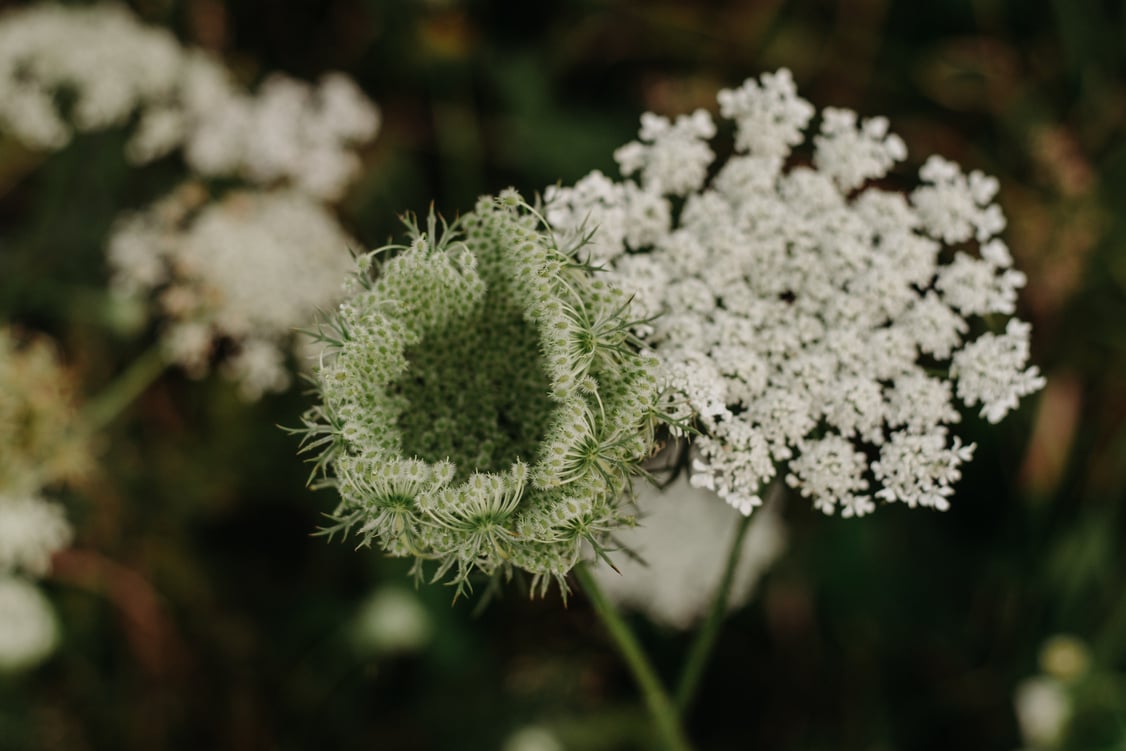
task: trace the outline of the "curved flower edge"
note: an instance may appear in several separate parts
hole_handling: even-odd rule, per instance
[[[634,523],[628,496],[629,479],[652,452],[655,428],[662,420],[656,361],[643,353],[631,332],[640,322],[629,319],[630,298],[574,258],[579,247],[559,248],[538,213],[513,190],[481,199],[473,212],[440,230],[432,213],[424,232],[412,218],[407,220],[409,244],[386,246],[360,257],[351,296],[321,327],[318,336],[327,346],[314,380],[321,401],[304,415],[303,450],[317,454],[312,477],[341,494],[326,534],[354,532],[365,546],[376,543],[392,556],[414,556],[416,577],[427,560],[437,562],[432,580],[446,579],[463,594],[474,571],[509,578],[518,570],[531,574],[531,590],[543,594],[554,579],[566,594],[565,576],[578,561],[585,542],[601,554],[615,528]]]

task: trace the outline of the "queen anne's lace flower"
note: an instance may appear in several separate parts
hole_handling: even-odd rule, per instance
[[[691,487],[685,478],[680,478],[664,489],[648,486],[641,489],[636,500],[640,517],[636,527],[617,532],[613,538],[632,554],[615,556],[616,572],[604,563],[593,572],[610,598],[647,615],[656,623],[680,629],[690,629],[707,614],[725,566],[736,524],[737,512],[716,501],[713,493]],[[775,510],[767,508],[755,518],[743,539],[728,601],[728,609],[735,609],[748,602],[758,580],[782,552],[786,543],[785,527]]]
[[[217,342],[226,341],[235,347],[223,365],[227,374],[238,382],[245,398],[256,399],[264,392],[281,390],[290,384],[285,352],[295,329],[310,326],[319,310],[329,309],[340,299],[353,262],[349,250],[355,245],[326,208],[296,190],[231,192],[218,202],[208,203],[201,187],[189,184],[142,213],[126,217],[117,225],[107,250],[115,288],[124,295],[156,294],[168,322],[164,342],[172,357],[196,375],[206,372]]]
[[[326,201],[338,198],[360,166],[352,147],[373,138],[379,126],[379,112],[350,79],[340,74],[327,74],[316,87],[277,74],[267,79],[255,96],[242,91],[221,64],[200,50],[185,49],[168,31],[143,25],[123,6],[108,4],[79,7],[40,3],[0,15],[0,127],[34,149],[59,149],[66,144],[74,133],[127,125],[135,116],[137,124],[125,149],[132,162],[148,162],[182,146],[189,166],[198,174],[208,176],[240,176],[258,184],[283,182]],[[66,117],[58,104],[64,99],[72,102]]]
[[[1044,383],[1036,367],[1027,367],[1029,326],[1013,318],[1002,335],[985,332],[982,317],[1014,314],[1017,290],[1026,282],[998,234],[1006,225],[995,198],[998,181],[934,156],[920,170],[921,185],[906,196],[868,185],[906,157],[906,148],[882,117],[861,121],[850,110],[825,109],[812,142],[812,168],[790,159],[791,149],[802,144],[816,110],[798,96],[790,72],[783,70],[719,94],[720,113],[735,125],[735,153],[722,164],[712,164],[714,125],[703,111],[674,121],[646,114],[639,139],[616,153],[623,175],[639,177],[616,182],[596,171],[571,187],[547,189],[545,215],[562,243],[588,236],[588,258],[633,295],[635,314],[650,320],[636,331],[661,359],[665,382],[683,394],[702,431],[693,446],[692,483],[714,491],[745,514],[760,503],[759,490],[788,461],[785,479],[824,512],[858,516],[873,511],[877,499],[944,509],[972,449],[949,435],[948,424],[959,421],[953,395],[994,423]]]
[[[454,228],[440,233],[432,216],[427,231],[412,227],[409,245],[363,255],[356,290],[322,332],[329,347],[316,377],[322,401],[307,417],[307,446],[320,451],[318,466],[329,470],[342,500],[333,515],[341,527],[395,555],[437,561],[436,579],[448,576],[461,588],[475,569],[489,574],[525,569],[544,587],[573,568],[586,541],[602,546],[609,531],[632,520],[620,495],[650,449],[658,395],[654,361],[638,354],[629,331],[628,297],[558,248],[512,191],[497,199],[484,199]],[[375,265],[377,254],[398,249],[389,259]]]

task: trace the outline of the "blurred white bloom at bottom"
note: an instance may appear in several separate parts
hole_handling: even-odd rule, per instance
[[[31,667],[40,662],[52,653],[58,642],[58,625],[50,603],[37,587],[22,578],[14,577],[0,577],[0,672],[16,671]]]
[[[372,594],[360,607],[352,623],[352,641],[359,649],[379,654],[395,652],[410,652],[419,650],[429,642],[433,631],[429,615],[417,596],[413,593],[399,587],[384,587]]]
[[[1019,684],[1014,695],[1014,706],[1022,738],[1027,745],[1036,749],[1054,748],[1061,740],[1072,712],[1071,703],[1064,686],[1057,679],[1041,675],[1026,680]]]
[[[664,490],[646,486],[636,499],[640,514],[639,526],[616,533],[616,540],[642,560],[618,554],[614,558],[621,575],[602,563],[595,570],[595,574],[611,599],[623,605],[642,611],[657,623],[681,629],[689,629],[707,613],[724,569],[732,540],[743,516],[709,490],[691,487],[683,475]],[[783,551],[786,541],[785,529],[775,509],[769,505],[757,513],[745,537],[728,604],[730,609],[738,608],[749,600],[756,582]]]
[[[503,747],[503,751],[564,751],[564,747],[559,739],[551,731],[539,726],[531,725],[522,728],[513,733],[506,741]]]

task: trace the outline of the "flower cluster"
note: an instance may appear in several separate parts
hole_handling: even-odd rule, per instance
[[[197,175],[240,176],[259,184],[286,181],[303,191],[326,200],[337,199],[360,166],[351,146],[372,139],[379,126],[379,111],[348,78],[336,73],[326,76],[317,87],[279,75],[269,77],[255,96],[242,91],[221,64],[200,50],[185,49],[168,31],[143,25],[123,6],[105,4],[82,7],[38,3],[0,16],[0,128],[35,149],[59,149],[67,143],[74,133],[127,125],[135,117],[137,123],[125,150],[131,160],[143,164],[182,146],[187,163]],[[64,112],[60,107],[60,93],[72,105]]]
[[[196,376],[205,373],[219,341],[234,350],[223,363],[227,375],[238,382],[243,397],[256,400],[263,392],[283,390],[291,382],[285,354],[291,340],[301,348],[309,339],[294,336],[294,329],[309,326],[319,310],[331,308],[339,300],[353,263],[349,249],[355,245],[324,206],[295,190],[229,192],[220,202],[209,202],[205,189],[189,182],[145,211],[121,219],[107,248],[114,288],[124,295],[156,295],[167,323],[163,339],[170,357]]]
[[[90,455],[74,401],[74,388],[68,373],[60,365],[54,347],[43,337],[24,341],[8,330],[0,327],[0,614],[0,671],[21,669],[39,662],[52,651],[57,640],[57,625],[49,603],[29,578],[40,577],[48,572],[52,555],[69,544],[73,534],[62,507],[43,498],[40,491],[47,485],[78,477],[89,468]]]
[[[323,203],[338,200],[361,166],[355,147],[376,135],[380,112],[348,77],[329,73],[315,86],[276,74],[268,77],[254,95],[242,89],[222,64],[200,50],[184,48],[168,31],[143,25],[125,7],[109,4],[78,7],[46,3],[10,11],[0,17],[0,128],[35,149],[61,149],[74,133],[135,124],[125,154],[134,162],[148,162],[179,148],[193,178],[150,207],[118,221],[107,250],[115,292],[128,295],[159,294],[159,309],[167,319],[165,342],[172,358],[196,375],[205,372],[216,349],[234,350],[223,366],[250,399],[288,386],[285,347],[293,328],[308,326],[317,309],[336,304],[350,264],[348,250],[353,243]],[[203,178],[236,178],[256,188],[232,192],[211,203]]]
[[[728,506],[716,502],[712,491],[692,487],[683,475],[663,490],[648,484],[638,492],[636,502],[641,512],[636,527],[617,532],[614,540],[632,555],[615,557],[616,572],[603,562],[593,572],[610,598],[628,607],[643,612],[653,621],[668,627],[686,630],[697,624],[708,612],[726,564],[731,539],[737,526],[737,512]],[[786,543],[785,528],[776,509],[768,504],[753,520],[742,541],[727,603],[729,609],[733,610],[747,603],[754,591],[756,583],[783,551]]]
[[[557,246],[536,215],[513,190],[483,200],[454,226],[440,231],[432,215],[425,231],[410,223],[410,244],[381,249],[361,257],[354,292],[321,331],[327,346],[317,377],[321,401],[306,417],[306,447],[318,452],[317,468],[328,471],[341,499],[333,515],[341,529],[355,531],[366,545],[374,542],[393,555],[438,562],[434,579],[448,578],[462,590],[475,569],[489,575],[528,571],[541,592],[575,565],[585,542],[602,545],[608,532],[633,520],[622,493],[651,449],[659,395],[655,361],[637,353],[625,294],[574,260],[574,246]]]
[[[973,447],[950,435],[949,425],[960,420],[954,397],[995,423],[1044,382],[1035,367],[1027,367],[1030,326],[1012,318],[1001,335],[984,330],[987,319],[1014,314],[1017,290],[1026,282],[998,235],[1006,222],[995,200],[997,181],[934,156],[921,167],[920,185],[907,195],[872,185],[907,154],[883,117],[860,121],[851,111],[826,108],[811,140],[806,130],[817,111],[798,95],[789,71],[782,70],[718,94],[720,112],[734,127],[734,155],[718,165],[709,142],[717,127],[704,110],[674,120],[645,114],[639,138],[614,154],[626,179],[617,182],[596,171],[572,186],[547,189],[545,217],[563,244],[589,234],[588,261],[607,269],[609,278],[632,294],[637,318],[660,316],[638,331],[662,362],[665,381],[685,395],[702,431],[693,444],[692,483],[714,491],[745,514],[761,503],[760,490],[786,463],[785,480],[825,512],[857,517],[873,511],[877,500],[944,509]]]

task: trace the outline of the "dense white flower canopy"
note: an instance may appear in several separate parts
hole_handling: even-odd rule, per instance
[[[609,278],[633,294],[637,317],[659,316],[638,331],[662,362],[666,382],[684,394],[703,434],[693,440],[692,483],[717,493],[745,514],[761,503],[760,491],[777,473],[824,512],[858,517],[874,510],[877,499],[944,509],[972,449],[950,433],[949,425],[960,420],[953,396],[995,423],[1044,383],[1036,367],[1028,367],[1030,326],[1014,318],[1000,335],[986,326],[1015,312],[1017,291],[1026,283],[998,234],[1005,226],[994,179],[933,156],[921,167],[918,187],[906,195],[873,184],[908,154],[884,117],[862,120],[849,110],[814,107],[798,96],[792,76],[784,69],[718,95],[720,113],[734,130],[734,154],[719,164],[710,143],[718,128],[704,110],[672,120],[647,112],[638,138],[614,153],[625,178],[617,182],[595,171],[570,187],[550,187],[545,194],[546,217],[563,243],[589,233],[588,259],[609,271]]]

